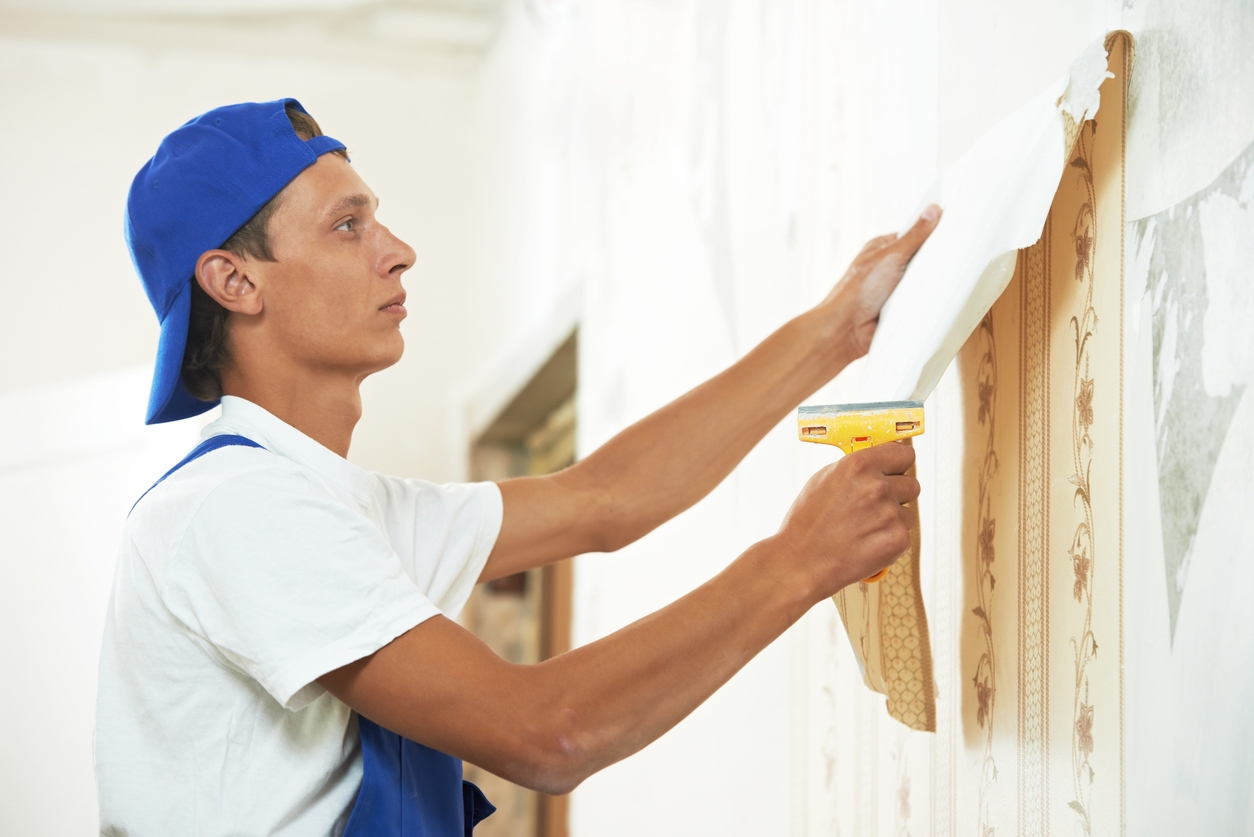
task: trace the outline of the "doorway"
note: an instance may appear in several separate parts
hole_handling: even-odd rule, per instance
[[[496,481],[512,477],[551,474],[575,462],[576,403],[578,334],[577,329],[559,346],[522,389],[470,446],[470,478]],[[570,649],[573,565],[572,559],[545,567],[520,573],[477,586],[463,612],[462,622],[503,658],[519,664],[534,664]],[[568,837],[568,797],[548,795],[525,789],[469,764],[465,768],[466,778],[480,786],[499,810],[476,829],[476,837]]]

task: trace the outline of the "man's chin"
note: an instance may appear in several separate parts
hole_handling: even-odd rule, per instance
[[[395,338],[396,345],[380,352],[374,363],[370,364],[368,374],[372,374],[390,368],[400,361],[404,352],[404,341],[398,332]]]

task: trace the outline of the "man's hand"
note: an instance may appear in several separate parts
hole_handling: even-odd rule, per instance
[[[850,454],[812,475],[788,513],[777,535],[783,555],[796,562],[802,573],[808,575],[817,599],[828,597],[849,584],[873,575],[891,563],[910,547],[910,530],[918,518],[914,509],[904,505],[918,498],[921,486],[915,477],[906,474],[916,459],[913,446],[890,442]]]
[[[841,347],[839,353],[846,363],[866,354],[869,349],[882,307],[899,283],[910,260],[935,228],[942,212],[937,205],[930,205],[905,235],[888,234],[870,240],[854,260],[841,280],[818,307],[827,312],[832,329],[831,336]]]

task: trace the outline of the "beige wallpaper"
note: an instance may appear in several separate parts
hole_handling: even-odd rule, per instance
[[[1123,299],[1124,92],[1132,55],[1130,38],[1114,37],[1100,113],[1079,131],[1040,243],[1020,252],[1014,281],[968,342],[928,406],[930,441],[919,466],[933,490],[922,499],[933,655],[938,692],[935,735],[906,729],[859,683],[847,652],[834,662],[828,691],[832,735],[813,744],[823,750],[832,829],[841,833],[1021,835],[1122,833],[1124,824],[1123,607]]]

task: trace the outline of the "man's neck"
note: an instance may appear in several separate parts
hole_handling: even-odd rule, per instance
[[[285,375],[280,379],[262,375],[262,379],[235,371],[224,371],[222,384],[224,394],[243,398],[259,406],[342,457],[347,457],[354,428],[361,415],[360,379],[333,377],[323,375]]]

